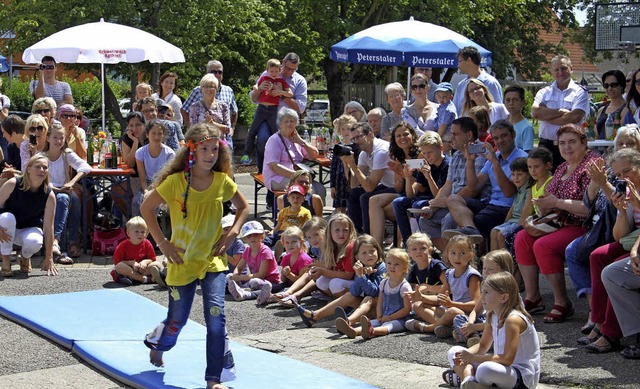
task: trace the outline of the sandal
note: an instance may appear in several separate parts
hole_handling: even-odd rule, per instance
[[[561,313],[557,314],[550,312],[542,319],[546,323],[559,323],[563,322],[572,317],[574,313],[574,309],[571,303],[566,306],[562,306],[554,304],[552,311],[555,310]]]
[[[335,321],[336,329],[339,333],[344,335],[351,339],[353,339],[357,336],[356,333],[355,329],[349,325],[348,321],[342,318],[337,318]]]
[[[535,313],[542,312],[545,310],[545,306],[543,301],[541,297],[538,300],[534,302],[530,300],[526,299],[524,299],[524,307],[525,309],[530,315]]]
[[[286,308],[293,308],[297,306],[298,306],[297,298],[293,295],[291,295],[284,298],[278,302],[278,304]]]
[[[595,353],[599,354],[606,353],[618,350],[620,348],[620,344],[619,340],[615,340],[607,336],[608,335],[601,334],[601,338],[605,339],[608,343],[604,346],[598,345],[594,342],[586,346],[587,353]]]
[[[587,323],[583,326],[581,328],[581,333],[585,335],[587,335],[595,328],[596,324],[594,323],[589,319]]]
[[[374,328],[371,324],[370,320],[365,316],[360,317],[361,329],[361,335],[364,340],[368,340],[374,336]]]
[[[408,331],[412,332],[425,333],[425,330],[426,324],[418,320],[414,319],[410,319],[405,322],[405,327]]]
[[[290,294],[286,292],[281,292],[279,293],[273,294],[272,297],[278,302],[279,302],[286,298],[290,296]]]
[[[455,387],[459,387],[461,382],[460,378],[459,377],[455,372],[453,369],[448,369],[442,373],[442,377],[445,383],[446,383],[450,386]]]
[[[28,274],[29,273],[33,270],[32,269],[30,258],[27,258],[19,257],[20,267],[20,272]]]
[[[337,318],[341,318],[346,321],[348,322],[348,316],[346,312],[343,307],[337,306],[334,311],[334,316],[337,320]]]
[[[81,251],[78,244],[74,242],[72,243],[70,243],[69,246],[67,254],[72,258],[77,258],[81,256]]]
[[[14,272],[10,269],[12,268],[10,266],[8,269],[4,268],[1,269],[0,274],[5,278],[13,277],[14,276]]]
[[[599,339],[602,334],[598,328],[594,326],[592,330],[596,335],[593,337],[586,336],[582,337],[577,340],[577,343],[581,345],[588,345],[594,342]]]
[[[621,352],[622,356],[627,359],[640,359],[640,348],[635,345],[631,345],[627,347]]]
[[[60,247],[58,243],[55,243],[53,244],[52,253],[54,257],[62,255],[61,254],[61,252]]]
[[[310,328],[315,324],[314,315],[314,311],[308,311],[312,314],[310,318],[306,316],[305,317],[306,308],[301,304],[296,306],[296,309],[302,319],[303,323],[309,328]]]
[[[74,263],[73,259],[69,257],[64,253],[63,253],[54,257],[55,261],[60,264],[67,265],[71,265]]]
[[[452,337],[453,336],[452,332],[453,330],[452,328],[447,326],[440,325],[435,327],[434,332],[437,337],[443,339],[447,339]]]

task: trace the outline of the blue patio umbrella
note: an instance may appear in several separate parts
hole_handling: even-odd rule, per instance
[[[9,71],[9,65],[6,57],[0,55],[0,73],[7,72]]]
[[[448,68],[457,68],[457,54],[460,49],[467,46],[475,46],[479,51],[482,58],[482,66],[489,66],[491,62],[491,52],[462,35],[441,26],[414,20],[412,16],[409,21],[392,22],[374,26],[359,32],[345,39],[331,47],[330,58],[337,62],[394,66]]]

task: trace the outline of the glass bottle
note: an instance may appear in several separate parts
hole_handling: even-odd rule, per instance
[[[609,113],[607,117],[605,124],[605,139],[608,140],[613,140],[614,138],[613,134],[614,132],[614,119],[613,114]]]

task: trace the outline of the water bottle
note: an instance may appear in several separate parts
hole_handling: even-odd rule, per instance
[[[607,119],[605,123],[605,139],[608,140],[614,140],[614,119],[613,114],[608,114]]]
[[[303,140],[308,143],[312,142],[311,141],[308,131],[305,129],[303,133]]]
[[[318,135],[317,129],[314,128],[312,131],[311,138],[311,144],[315,147],[317,147],[317,133]]]

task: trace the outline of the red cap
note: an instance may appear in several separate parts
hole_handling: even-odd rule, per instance
[[[304,196],[306,194],[304,189],[302,186],[298,185],[293,185],[291,186],[290,186],[287,193],[290,194],[295,192],[299,193]]]

